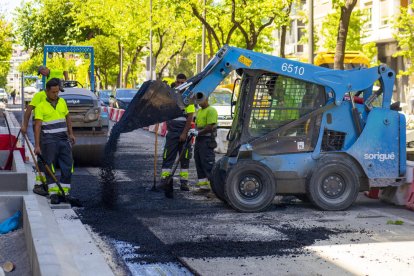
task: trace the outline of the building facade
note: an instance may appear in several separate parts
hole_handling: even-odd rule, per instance
[[[364,36],[362,43],[374,42],[377,46],[378,52],[377,60],[388,65],[397,73],[401,70],[405,70],[406,64],[402,57],[392,57],[398,51],[398,45],[393,35],[398,31],[393,28],[393,21],[398,15],[400,11],[400,7],[406,7],[408,4],[408,0],[359,0],[356,8],[366,10],[368,23],[363,28]],[[294,57],[298,60],[307,61],[308,51],[308,46],[300,43],[301,37],[307,33],[303,31],[307,28],[299,16],[300,13],[304,14],[308,14],[308,9],[309,1],[313,1],[314,13],[314,33],[320,33],[324,19],[329,13],[333,12],[332,5],[332,0],[308,0],[301,1],[299,7],[292,10],[291,17],[292,20],[290,29],[287,35],[285,51],[287,57]],[[406,102],[409,91],[409,81],[408,77],[401,77],[396,80],[394,99],[402,102]],[[315,52],[328,50],[322,47],[323,43],[323,37],[318,36],[319,40]],[[280,35],[277,31],[275,34],[276,41],[274,54],[278,56],[279,50],[278,39]]]

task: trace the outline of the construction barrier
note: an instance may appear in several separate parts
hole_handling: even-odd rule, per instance
[[[166,122],[161,122],[163,123],[159,123],[157,134],[162,136],[166,136],[167,132],[167,127]],[[155,132],[156,126],[157,125],[152,125],[148,127],[148,130],[151,132]]]
[[[102,112],[107,112],[109,120],[116,122],[118,122],[121,118],[125,111],[124,109],[120,109],[109,107],[102,107]]]

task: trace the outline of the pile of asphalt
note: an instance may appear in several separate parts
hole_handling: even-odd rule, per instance
[[[153,181],[153,136],[147,132],[139,130],[122,137],[117,146],[117,153],[113,152],[112,165],[110,175],[113,179],[111,185],[106,187],[93,175],[77,175],[75,171],[72,182],[72,194],[81,200],[84,206],[76,210],[80,217],[82,222],[91,226],[94,231],[106,237],[136,245],[136,254],[130,261],[140,263],[154,263],[177,262],[178,257],[206,258],[213,257],[243,257],[276,255],[277,256],[308,254],[305,247],[313,244],[317,241],[330,239],[335,236],[357,231],[349,227],[339,228],[329,228],[312,225],[306,225],[298,226],[282,220],[273,222],[267,226],[280,233],[284,238],[276,237],[265,240],[256,239],[246,240],[231,233],[225,237],[203,233],[203,229],[200,225],[214,223],[214,218],[223,214],[239,218],[241,223],[247,222],[244,215],[236,212],[217,199],[189,196],[189,193],[176,190],[174,200],[164,198],[163,193],[150,191]],[[179,226],[190,231],[189,237],[183,237],[187,233],[178,233],[172,229],[155,235],[154,230],[166,217],[164,228],[168,229],[170,221],[172,225],[182,221],[187,224]],[[267,214],[285,211],[286,206],[274,204]],[[190,179],[196,179],[193,162],[190,167]],[[300,207],[295,211],[296,206],[288,206],[289,212],[300,212]],[[104,201],[109,198],[116,199],[110,204]],[[161,168],[161,156],[159,156],[158,168]],[[201,237],[195,240],[194,236]]]

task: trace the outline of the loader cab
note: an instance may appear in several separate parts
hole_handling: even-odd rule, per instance
[[[277,74],[259,70],[243,70],[239,96],[236,104],[233,123],[228,137],[230,142],[227,156],[237,156],[240,145],[248,143],[254,147],[255,152],[264,155],[270,155],[286,153],[307,152],[314,150],[319,133],[322,114],[314,111],[326,105],[327,97],[324,87],[319,85]]]

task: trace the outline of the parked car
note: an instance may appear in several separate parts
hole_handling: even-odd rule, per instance
[[[230,128],[232,124],[231,108],[232,92],[230,89],[224,88],[218,88],[210,95],[209,100],[209,104],[214,107],[217,111],[218,115],[218,127],[221,128]],[[232,101],[236,101],[235,97]]]
[[[132,100],[138,91],[137,89],[125,88],[117,88],[115,92],[115,96],[112,103],[111,104],[112,107],[123,109],[127,109],[127,108],[129,104]]]
[[[101,90],[99,91],[98,92],[98,98],[103,105],[108,106],[109,106],[110,101],[110,97],[113,93],[112,94],[112,90]]]
[[[38,92],[38,89],[34,88],[36,87],[29,86],[28,87],[24,87],[24,100],[26,104],[30,103],[34,95],[34,94]]]
[[[5,90],[6,89],[0,88],[0,89],[0,101],[6,103],[8,102],[8,95]]]

